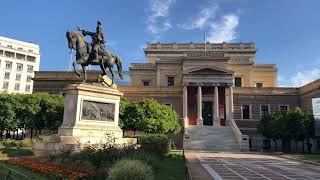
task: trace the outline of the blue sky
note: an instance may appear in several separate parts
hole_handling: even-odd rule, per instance
[[[7,0],[1,2],[1,13],[0,20],[1,24],[0,35],[20,40],[34,42],[40,45],[41,51],[41,61],[40,70],[67,70],[70,58],[65,36],[65,30],[75,30],[77,26],[94,31],[97,19],[101,19],[103,23],[103,30],[107,39],[106,47],[123,57],[125,69],[133,62],[146,62],[142,49],[146,42],[203,42],[203,32],[207,31],[207,40],[214,42],[247,42],[254,41],[258,50],[255,63],[275,63],[279,69],[278,76],[280,86],[299,86],[320,77],[320,0],[267,0],[263,1],[257,0],[116,0],[93,0],[89,1],[81,0],[57,0],[53,1],[33,0],[24,1],[18,0]]]

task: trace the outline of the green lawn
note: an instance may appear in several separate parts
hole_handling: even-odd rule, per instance
[[[299,159],[304,160],[312,161],[317,162],[319,162],[320,164],[320,154],[286,154],[286,156],[288,156]]]
[[[183,157],[182,151],[173,151],[168,154],[162,159],[158,162],[156,169],[155,176],[155,180],[184,180],[185,178],[185,163]]]

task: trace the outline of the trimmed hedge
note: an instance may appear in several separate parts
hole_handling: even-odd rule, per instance
[[[152,180],[154,179],[151,167],[138,160],[134,160],[124,159],[119,161],[118,161],[113,167],[108,170],[108,175],[109,175],[108,179],[113,180]]]
[[[138,142],[141,146],[142,149],[146,151],[156,152],[161,154],[165,154],[170,152],[171,148],[171,142],[169,138],[165,135],[161,134],[147,134],[143,135],[138,138]]]

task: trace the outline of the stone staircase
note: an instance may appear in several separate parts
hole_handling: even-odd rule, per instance
[[[240,146],[236,141],[236,139],[233,133],[231,128],[228,126],[188,126],[187,129],[187,134],[185,135],[184,142],[184,149],[187,150],[191,150],[214,151],[223,151],[236,152],[240,152]]]

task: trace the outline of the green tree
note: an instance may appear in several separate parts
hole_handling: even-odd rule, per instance
[[[140,102],[130,102],[126,100],[122,100],[122,103],[120,103],[120,127],[125,131],[130,130],[135,131],[139,131],[147,133],[168,134],[176,134],[181,130],[181,126],[178,122],[178,114],[168,106],[159,104],[156,100],[152,99],[146,99]]]
[[[60,125],[61,125],[63,120],[63,116],[64,102],[62,97],[56,95],[52,95],[47,93],[38,93],[34,95],[39,97],[39,105],[40,109],[36,115],[37,121],[35,121],[35,128],[38,129],[40,134],[41,134],[41,129],[46,128],[50,130],[57,130]]]
[[[143,109],[144,114],[143,125],[141,128],[142,131],[146,133],[165,134],[174,134],[178,133],[181,129],[181,127],[178,121],[178,115],[173,109],[168,106],[159,104],[156,100],[152,99],[145,99],[141,102],[139,102],[139,106]]]
[[[124,131],[134,131],[134,135],[136,132],[137,131],[142,131],[143,123],[144,118],[144,114],[143,109],[137,104],[139,103],[127,103],[125,107],[120,111],[120,120],[119,125],[123,130]]]
[[[7,94],[0,94],[0,123],[1,139],[3,138],[3,134],[4,130],[5,130],[14,122],[15,118],[15,114],[13,106],[12,102],[11,104],[12,99],[10,100],[11,97]]]

